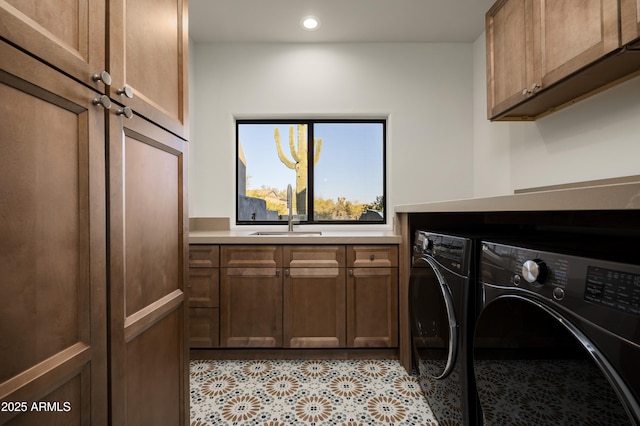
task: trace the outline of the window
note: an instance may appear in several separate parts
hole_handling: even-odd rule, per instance
[[[292,186],[292,212],[299,223],[386,223],[385,186],[385,150],[386,120],[237,120],[236,125],[237,151],[237,224],[246,224],[287,222],[289,213],[287,202],[287,185]]]

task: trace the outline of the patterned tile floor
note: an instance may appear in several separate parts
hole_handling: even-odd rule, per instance
[[[407,374],[396,360],[342,360],[338,361],[316,360],[285,361],[281,360],[239,361],[199,361],[191,361],[191,426],[230,425],[284,426],[291,425],[336,425],[341,426],[382,425],[399,426],[404,425],[433,426],[437,425],[420,389],[417,379]]]

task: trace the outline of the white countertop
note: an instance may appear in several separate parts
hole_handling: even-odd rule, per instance
[[[424,203],[401,205],[395,208],[396,213],[456,212],[553,211],[584,210],[640,210],[640,182],[592,186],[523,193],[511,195]]]

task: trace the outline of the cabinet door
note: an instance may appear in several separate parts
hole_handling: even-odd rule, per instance
[[[284,347],[300,348],[345,347],[346,341],[345,304],[346,300],[345,285],[345,246],[318,245],[314,246],[292,245],[283,248],[285,270],[284,291]]]
[[[2,117],[0,128],[0,324],[0,423],[35,425],[107,424],[106,261],[106,214],[105,195],[104,110],[91,104],[96,93],[5,43],[0,41],[0,113]],[[37,401],[59,404],[60,411],[38,412],[31,407]],[[14,405],[22,401],[28,405]]]
[[[189,271],[189,311],[190,347],[209,348],[219,346],[219,268],[206,268],[190,266]],[[194,256],[194,246],[190,246],[190,265],[194,264],[194,259],[206,259],[195,263],[198,265],[210,262],[211,258],[210,253],[219,251],[217,246],[202,246],[209,249],[205,250],[197,245]]]
[[[347,253],[347,265],[351,268],[389,267],[398,267],[398,247],[394,245],[356,245],[354,246],[348,246]]]
[[[225,347],[282,347],[282,278],[279,269],[275,268],[221,268],[220,308],[220,346]]]
[[[213,268],[219,266],[219,246],[215,245],[194,245],[189,246],[189,268]]]
[[[188,252],[188,219],[186,199],[186,143],[160,128],[138,117],[127,120],[111,112],[109,116],[110,136],[109,145],[110,276],[111,389],[112,423],[120,425],[185,425],[189,420],[187,308],[184,293],[187,284]]]
[[[258,246],[254,245],[242,246],[243,245],[234,246],[221,246],[221,266],[231,268],[269,268],[274,269],[282,266],[282,247],[272,245]]]
[[[622,37],[621,44],[625,45],[636,40],[636,43],[640,37],[640,0],[620,0],[621,14],[621,33]],[[640,47],[637,42],[633,48],[639,49]]]
[[[619,13],[618,0],[543,0],[538,2],[540,10],[541,41],[540,50],[542,56],[541,63],[542,89],[581,69],[620,47],[619,30]]]
[[[192,268],[189,268],[189,307],[219,307],[219,268]]]
[[[533,0],[500,0],[486,13],[486,35],[487,95],[488,117],[492,118],[525,100],[541,83],[539,76],[540,57],[537,44],[539,37],[539,8],[533,8]]]
[[[398,343],[398,268],[371,268],[350,268],[347,283],[347,343],[349,347],[396,347]]]
[[[219,346],[219,308],[190,308],[189,324],[190,348],[213,348]]]
[[[0,36],[53,66],[64,71],[76,79],[105,93],[106,89],[102,82],[95,82],[91,76],[105,70],[105,15],[106,11],[105,0],[59,0],[53,1],[31,0],[2,0],[0,4]]]
[[[187,57],[188,51],[187,16],[187,0],[109,0],[109,49],[108,68],[112,78],[110,97],[121,102],[149,120],[183,138],[188,139],[187,113],[188,79]],[[133,90],[133,98],[129,99],[118,93],[126,86]]]

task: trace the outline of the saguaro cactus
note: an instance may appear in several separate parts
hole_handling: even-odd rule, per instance
[[[297,146],[294,137],[294,126],[290,126],[289,131],[289,144],[292,160],[288,159],[282,147],[279,129],[275,128],[274,133],[274,137],[276,144],[279,158],[284,165],[291,169],[294,169],[296,173],[296,186],[295,190],[296,194],[295,201],[296,211],[298,215],[302,215],[306,214],[306,201],[308,166],[308,154],[307,125],[300,123],[297,127]],[[314,138],[314,166],[319,161],[322,144],[322,139]]]

